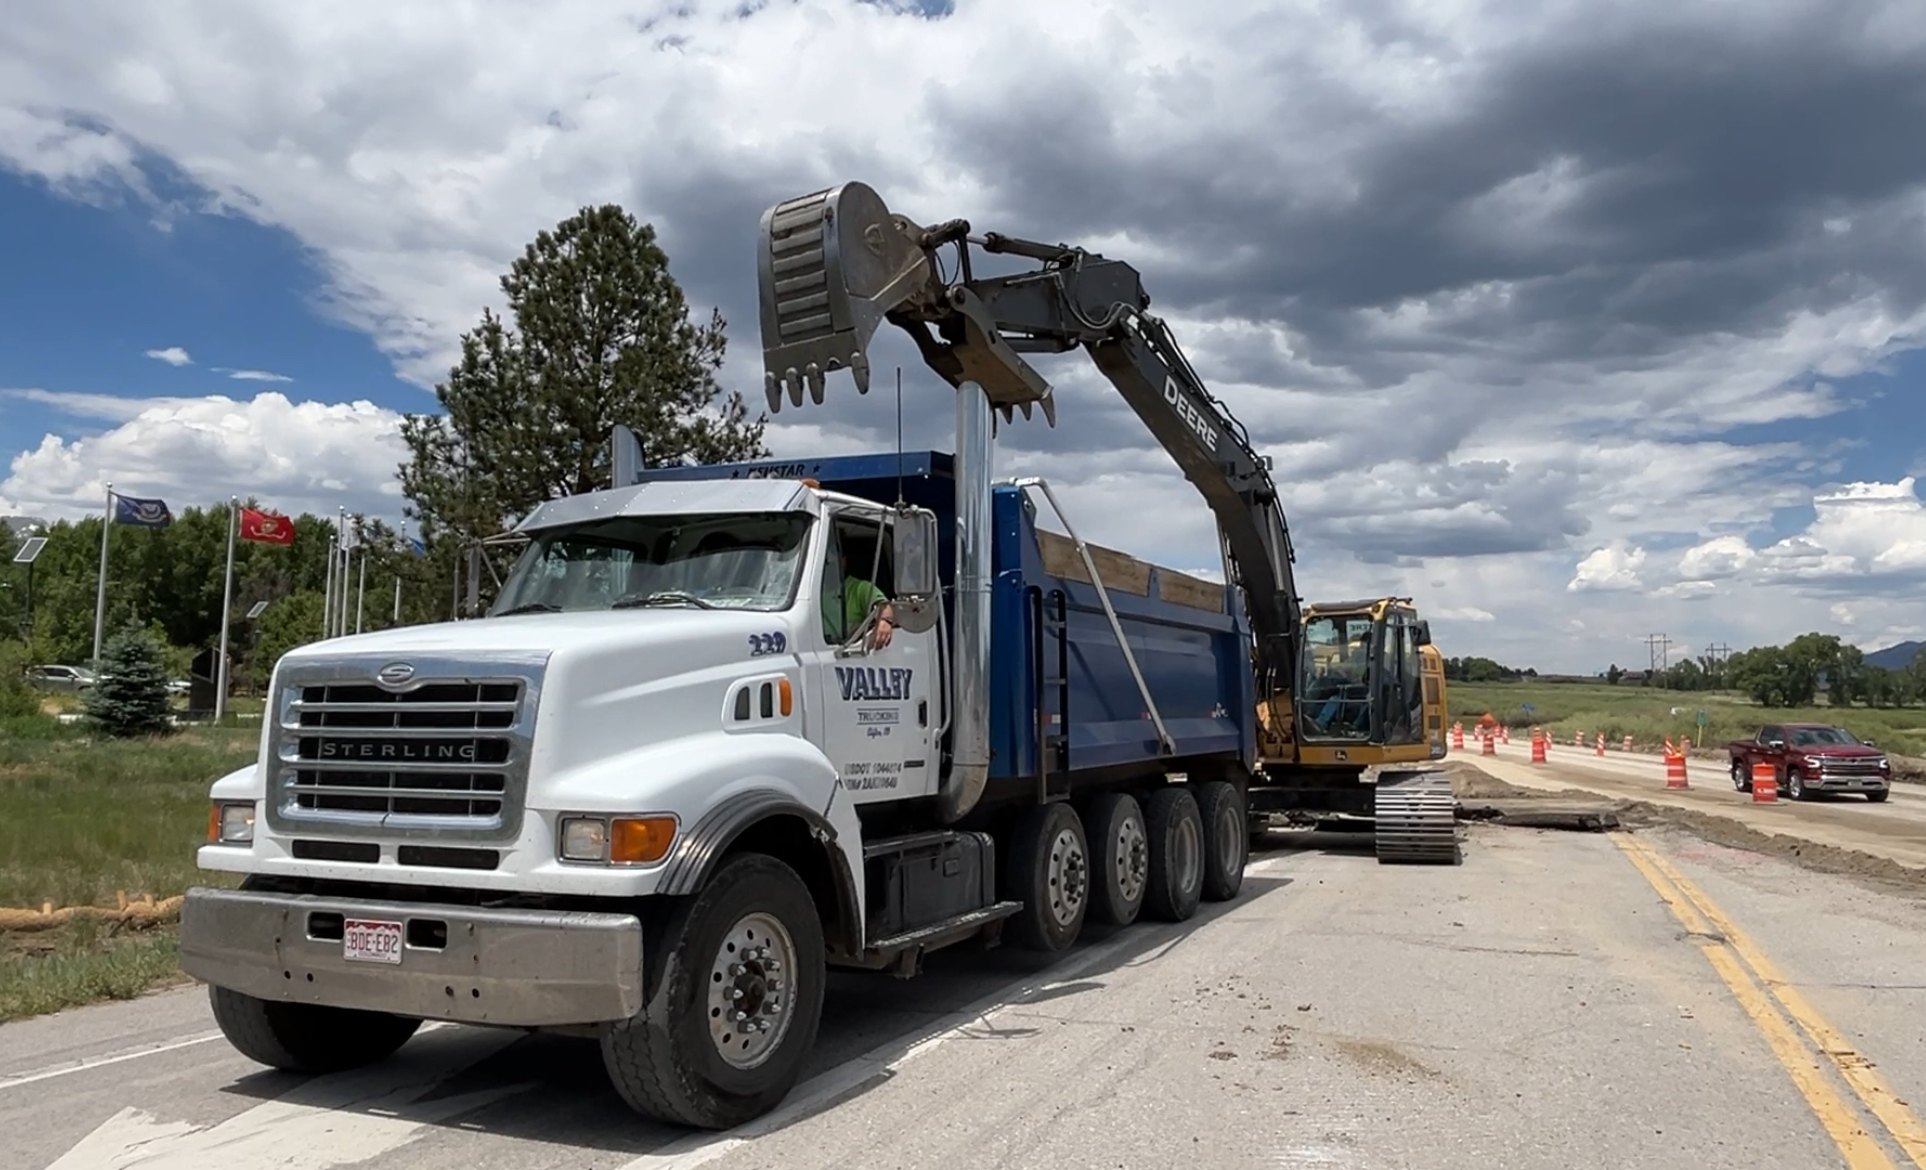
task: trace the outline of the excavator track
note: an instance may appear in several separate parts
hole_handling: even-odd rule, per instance
[[[1382,771],[1376,780],[1374,804],[1376,854],[1380,863],[1462,864],[1463,856],[1456,821],[1456,802],[1449,775],[1440,769],[1429,768],[1417,770]]]

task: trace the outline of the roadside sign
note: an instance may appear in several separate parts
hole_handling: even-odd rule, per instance
[[[256,620],[269,605],[269,601],[264,600],[256,603],[251,607],[246,616],[246,620]]]
[[[23,543],[13,559],[14,563],[32,564],[48,542],[48,537],[29,537]]]
[[[1703,728],[1707,726],[1709,722],[1708,713],[1703,709],[1699,709],[1696,715],[1696,722],[1699,727]]]
[[[1535,711],[1535,705],[1530,703],[1521,703],[1521,709],[1524,713],[1529,714]]]

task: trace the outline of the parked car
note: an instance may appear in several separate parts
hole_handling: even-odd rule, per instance
[[[99,680],[92,670],[79,667],[52,664],[29,667],[25,672],[26,681],[32,686],[42,690],[76,692],[92,686]]]
[[[1813,723],[1789,723],[1763,726],[1753,738],[1728,742],[1733,784],[1741,792],[1751,792],[1753,765],[1766,762],[1774,766],[1777,784],[1788,799],[1801,800],[1815,792],[1857,792],[1873,803],[1886,801],[1891,787],[1891,767],[1887,756],[1871,741],[1861,741],[1841,726]]]

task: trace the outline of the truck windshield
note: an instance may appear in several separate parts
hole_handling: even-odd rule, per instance
[[[1791,733],[1791,742],[1795,746],[1857,745],[1860,741],[1842,728],[1832,727],[1821,728],[1794,728]]]
[[[793,599],[810,516],[788,512],[624,516],[537,534],[513,569],[489,615],[552,611],[578,611],[661,605],[770,611],[786,608]]]
[[[1317,616],[1306,621],[1302,663],[1303,697],[1297,706],[1305,734],[1315,738],[1365,740],[1371,735],[1370,680],[1369,672],[1372,624],[1368,614]]]

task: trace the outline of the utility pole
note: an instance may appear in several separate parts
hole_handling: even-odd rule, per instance
[[[1662,633],[1649,635],[1644,639],[1648,646],[1649,667],[1651,672],[1655,674],[1669,667],[1669,647],[1675,643],[1666,635]]]
[[[1733,648],[1722,642],[1708,645],[1705,652],[1710,660],[1716,665],[1722,667],[1730,657]]]

